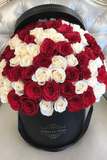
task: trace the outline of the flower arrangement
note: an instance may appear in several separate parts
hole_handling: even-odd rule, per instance
[[[12,36],[3,52],[0,57],[0,97],[2,103],[9,103],[12,109],[17,111],[22,110],[22,114],[27,114],[30,116],[34,116],[40,111],[43,115],[48,116],[52,116],[54,111],[61,113],[65,111],[68,106],[69,112],[79,111],[80,109],[84,109],[91,105],[95,102],[99,102],[102,95],[107,89],[107,68],[103,53],[102,52],[100,47],[97,43],[95,39],[89,32],[84,30],[78,25],[70,23],[66,20],[60,19],[51,19],[48,21],[40,21],[37,23],[34,22],[28,25],[23,29],[18,31],[14,34]]]

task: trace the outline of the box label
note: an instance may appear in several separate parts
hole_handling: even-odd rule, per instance
[[[67,133],[66,132],[66,127],[65,126],[63,127],[60,126],[55,124],[50,124],[52,125],[47,126],[44,128],[41,127],[41,135],[44,135],[52,139],[55,139],[63,134]]]

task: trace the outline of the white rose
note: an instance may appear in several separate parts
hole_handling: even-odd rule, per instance
[[[74,24],[73,23],[69,23],[71,24],[69,25],[73,27]]]
[[[9,60],[10,62],[10,66],[12,67],[16,67],[14,66],[20,65],[21,57],[19,56],[15,56],[15,57]]]
[[[36,74],[33,74],[32,79],[32,81],[37,82],[38,81],[36,77]]]
[[[102,95],[102,88],[100,83],[98,81],[97,84],[93,86],[93,89],[96,100],[96,102],[99,102]]]
[[[4,82],[3,81],[8,78],[6,76],[2,76],[2,74],[0,74],[0,85],[4,85]]]
[[[25,43],[23,43],[19,45],[15,48],[15,53],[14,54],[21,57],[22,58],[26,55],[30,54],[29,53],[27,49],[27,44]]]
[[[42,82],[49,81],[50,79],[50,73],[49,69],[42,67],[40,68],[38,68],[35,73],[32,77],[32,80],[35,82],[39,82],[40,85],[44,85],[45,83]]]
[[[57,67],[59,67],[65,70],[67,66],[67,62],[65,58],[59,55],[58,56],[54,56],[52,59],[53,66],[54,65]]]
[[[2,92],[1,95],[1,102],[4,103],[8,103],[8,97],[7,99],[8,92]]]
[[[73,31],[76,31],[80,33],[80,35],[84,35],[86,33],[90,33],[87,31],[82,29],[82,27],[81,29],[79,25],[75,24],[73,24]]]
[[[36,38],[37,34],[38,34],[42,32],[43,32],[43,28],[34,28],[34,29],[30,31],[30,35],[34,35]]]
[[[54,67],[50,69],[51,75],[52,80],[53,79],[58,83],[63,83],[65,81],[66,77],[65,71],[63,69]]]
[[[94,72],[96,73],[92,73],[92,77],[97,77],[98,76],[98,72]]]
[[[37,33],[35,40],[34,40],[36,43],[41,45],[45,38],[48,38],[48,34],[47,34],[43,32],[42,32],[38,34]]]
[[[40,46],[36,44],[31,43],[27,45],[27,49],[30,55],[33,57],[37,56],[40,52]]]
[[[58,100],[56,102],[55,100],[54,107],[55,111],[61,113],[65,111],[68,104],[67,100],[64,98],[60,96]]]
[[[102,59],[101,61],[100,57],[99,57],[94,60],[97,66],[97,68],[100,68],[103,64]]]
[[[54,110],[53,107],[53,102],[49,102],[44,100],[40,100],[42,101],[39,103],[41,113],[46,116],[52,116]]]
[[[3,82],[4,86],[4,91],[6,92],[10,92],[8,91],[12,90],[12,82],[10,80],[9,81],[7,77]]]
[[[74,29],[73,27],[73,31],[79,32],[79,33],[82,37],[85,33],[86,32],[82,29],[80,28],[76,28]]]
[[[5,59],[1,59],[3,60],[0,62],[0,68],[2,69],[6,66],[6,62]]]
[[[104,94],[106,91],[106,85],[104,83],[100,83],[101,85],[102,94]]]
[[[3,69],[1,67],[0,70],[0,78],[2,75]]]
[[[21,61],[20,62],[20,66],[24,67],[28,67],[28,66],[32,65],[33,57],[30,55],[25,55]]]
[[[24,90],[24,83],[20,80],[16,81],[18,82],[12,82],[12,86],[14,89],[15,90],[21,91]]]
[[[0,74],[0,85],[4,85],[3,81],[6,79],[8,78],[6,76],[2,76],[2,74]]]
[[[71,26],[73,27],[73,31],[78,31],[80,29],[80,25],[74,24]]]
[[[77,42],[78,43],[73,43],[71,46],[73,49],[75,53],[80,53],[80,52],[85,50],[82,44]]]
[[[20,96],[24,95],[24,91],[20,91],[16,90],[15,93]]]
[[[62,41],[66,38],[60,33],[56,33],[57,34],[53,34],[51,37],[52,40],[56,43],[60,41]]]
[[[63,24],[70,25],[70,23],[68,21],[62,20],[61,19],[62,23]]]
[[[66,38],[65,37],[64,41],[68,42],[70,41]]]
[[[96,74],[97,76],[97,68],[98,70],[97,65],[94,60],[90,60],[89,63],[88,67],[90,70],[93,76],[94,75]]]
[[[48,34],[49,39],[52,35],[57,33],[57,31],[53,28],[49,28],[51,29],[46,29],[45,28],[44,33]]]
[[[20,96],[24,94],[24,83],[20,80],[16,81],[18,82],[12,82],[12,86],[14,89],[16,94],[18,94]]]
[[[86,39],[84,35],[81,35],[81,43],[84,47],[88,45],[87,39]]]
[[[12,85],[11,81],[8,80],[6,76],[5,78],[4,78],[1,80],[0,81],[1,82],[0,85],[0,94],[1,102],[3,103],[7,103],[8,102],[7,95],[12,89]]]
[[[87,80],[88,85],[93,87],[97,82],[97,78],[95,77],[91,77],[91,78]]]
[[[38,68],[36,72],[36,76],[38,81],[42,82],[47,81],[50,79],[50,74],[49,69],[42,67],[40,68]]]
[[[83,82],[81,79],[79,82],[78,80],[75,84],[75,89],[76,87],[75,92],[77,94],[81,94],[85,91],[86,91],[88,87],[87,83],[83,80]]]
[[[86,33],[88,33],[88,31],[84,30],[81,28],[77,31],[79,32],[81,36],[85,34]]]
[[[17,46],[23,42],[19,39],[19,38],[17,34],[15,36],[9,40],[8,45],[9,45],[11,50],[14,50],[16,47]]]
[[[67,56],[66,57],[67,61],[67,65],[70,66],[74,66],[78,65],[78,61],[76,57],[72,54]]]

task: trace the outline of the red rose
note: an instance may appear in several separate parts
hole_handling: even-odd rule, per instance
[[[21,105],[23,115],[24,114],[28,114],[29,116],[33,116],[37,114],[39,111],[39,104],[34,102],[35,101],[29,100],[24,101]]]
[[[75,95],[69,98],[68,99],[68,107],[70,112],[79,111],[81,109],[83,109],[84,105],[83,101],[80,95]]]
[[[93,89],[90,85],[87,90],[82,94],[82,98],[83,102],[87,105],[86,106],[92,105],[95,101],[96,99],[94,94]],[[85,108],[86,108],[86,107],[85,106]]]
[[[66,81],[60,85],[60,95],[65,98],[68,98],[74,95],[75,93],[75,86],[73,86],[71,82]]]
[[[47,101],[53,101],[58,99],[59,95],[59,84],[53,81],[51,82],[46,82],[46,83],[43,87],[43,99]]]
[[[5,58],[7,59],[5,60],[10,60],[10,59],[15,57],[15,53],[14,55],[15,50],[10,50],[12,51],[7,52]]]
[[[9,62],[7,62],[5,67],[3,69],[2,75],[5,76],[7,76],[12,67],[9,65]]]
[[[22,69],[22,67],[20,66],[15,66],[17,67],[13,67],[9,72],[7,78],[11,81],[17,81],[21,78],[22,74],[21,75]]]
[[[20,96],[20,102],[21,104],[27,100],[28,100],[28,97],[24,95]]]
[[[79,69],[81,70],[80,74],[80,79],[85,79],[86,80],[90,78],[91,78],[91,72],[89,68],[83,67]]]
[[[28,30],[28,31],[32,30],[36,27],[36,23],[34,22],[31,23],[24,28]]]
[[[85,66],[86,68],[89,64],[89,61],[85,53],[85,52],[82,51],[82,52],[76,55],[76,57],[78,60],[80,66]]]
[[[69,33],[68,33],[65,35],[67,39],[68,39],[71,44],[73,43],[77,43],[76,42],[80,43],[81,39],[79,32],[75,32],[77,31]]]
[[[55,51],[55,47],[56,45],[54,41],[48,38],[46,38],[43,42],[41,46],[40,47],[41,52],[45,55],[45,56],[50,57],[54,56],[55,52],[53,51]]]
[[[96,42],[91,45],[91,49],[92,49],[96,57],[99,57],[99,55],[101,51],[101,48]]]
[[[27,84],[25,84],[24,89],[25,96],[26,94],[29,98],[34,100],[37,99],[41,98],[42,94],[42,90],[39,84],[36,82],[31,81],[31,83]]]
[[[76,82],[79,78],[79,70],[75,67],[68,67],[65,72],[66,72],[66,80],[68,80],[70,82]]]
[[[10,50],[10,46],[9,45],[7,46],[6,47],[3,52],[2,54],[5,54],[9,52]]]
[[[57,30],[59,32],[63,34],[64,35],[66,35],[68,33],[72,33],[73,29],[73,27],[66,25],[68,24],[64,24],[60,26]]]
[[[47,28],[52,28],[56,29],[60,27],[62,24],[61,20],[51,20],[53,21],[48,21],[47,24]]]
[[[88,58],[88,59],[95,60],[96,58],[96,57],[93,52],[91,48],[87,47],[85,47],[85,53]]]
[[[2,61],[3,57],[1,55],[0,58],[0,63]]]
[[[56,48],[57,52],[60,52],[58,53],[64,57],[73,53],[73,50],[69,42],[64,41],[60,41],[56,43]]]
[[[9,44],[4,50],[2,54],[1,55],[2,59],[6,57],[5,56],[10,50],[11,52]]]
[[[27,44],[32,43],[36,44],[35,40],[34,42],[35,37],[32,35],[26,35],[24,39],[24,42]]]
[[[35,72],[35,67],[32,65],[28,67],[24,67],[22,70],[22,78],[26,80],[32,79],[31,78],[32,76]]]
[[[99,56],[102,61],[102,63],[105,59],[104,55],[101,50],[99,53]]]
[[[19,33],[18,35],[21,40],[23,41],[26,35],[30,34],[29,33],[27,29],[22,29]]]
[[[7,97],[8,99],[8,101],[12,109],[17,111],[21,109],[20,104],[20,96],[14,93],[16,92],[13,90],[9,92]]]
[[[105,81],[106,75],[106,71],[105,66],[102,66],[102,67],[98,69],[98,74],[97,78],[100,83],[103,83]]]
[[[49,66],[52,62],[52,60],[48,57],[45,56],[41,54],[39,54],[39,55],[33,58],[33,62],[34,66],[38,67],[36,68],[43,67],[44,67],[48,68]]]
[[[42,27],[44,29],[48,28],[47,27],[47,25],[45,21],[41,21],[43,22],[39,22],[36,26],[37,28]]]
[[[90,45],[95,42],[95,38],[90,35],[91,34],[85,33],[84,35],[87,40],[88,44]]]
[[[32,80],[30,79],[24,79],[22,76],[20,80],[25,84],[25,85],[32,82]]]
[[[20,96],[20,103],[22,103],[26,101],[27,100],[31,100],[30,98],[25,95],[21,95],[23,96]],[[31,101],[34,101],[36,104],[38,100],[33,100]],[[29,81],[28,85],[30,83]]]

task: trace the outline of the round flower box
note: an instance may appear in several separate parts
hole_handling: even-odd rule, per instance
[[[27,11],[19,17],[15,25],[14,32],[5,49],[0,57],[0,71],[2,82],[2,92],[0,96],[2,103],[9,103],[12,109],[18,111],[18,129],[21,135],[25,140],[25,141],[34,146],[49,151],[60,151],[78,142],[85,133],[89,125],[93,109],[93,102],[100,102],[100,98],[107,88],[107,68],[103,54],[100,47],[97,43],[94,37],[92,37],[85,29],[81,17],[74,11],[62,5],[50,4],[34,7]],[[85,109],[89,106],[91,106],[87,115],[85,120]]]
[[[77,112],[70,112],[67,108],[66,111],[62,113],[54,112],[53,115],[48,117],[41,114],[40,111],[34,116],[23,115],[21,111],[20,110],[18,115],[19,123],[19,131],[23,138],[29,143],[34,146],[50,151],[57,151],[65,149],[65,148],[74,143],[80,139],[80,135],[82,135],[85,115],[85,109],[83,109]],[[78,24],[83,28],[84,28],[84,26],[81,17],[74,11],[64,6],[52,4],[47,4],[49,5],[43,5],[35,7],[27,11],[23,14],[21,16],[17,21],[15,27],[15,32],[20,29],[23,29],[24,27],[32,22],[36,22],[40,19],[45,19],[45,18],[49,19],[52,17],[57,19],[62,17],[68,20],[73,23]]]

